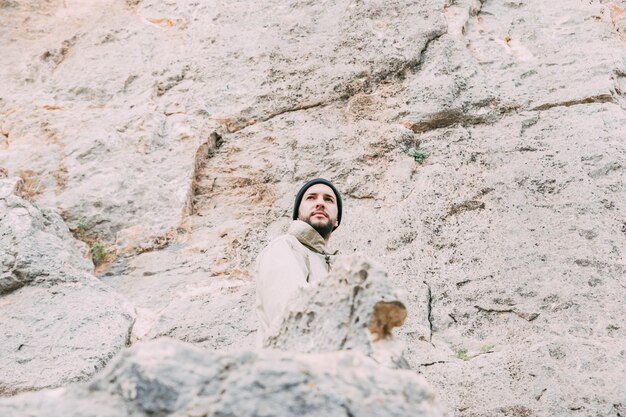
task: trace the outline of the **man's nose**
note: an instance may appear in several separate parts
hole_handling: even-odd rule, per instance
[[[316,201],[316,207],[324,206],[325,204],[325,202],[323,198],[317,198]]]

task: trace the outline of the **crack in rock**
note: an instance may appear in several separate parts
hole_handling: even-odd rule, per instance
[[[539,313],[529,313],[521,312],[515,309],[505,309],[485,308],[477,305],[473,306],[480,312],[501,314],[502,313],[512,313],[525,320],[530,322],[536,319],[539,315]]]
[[[430,285],[425,281],[423,281],[427,288],[427,300],[428,298],[427,307],[427,318],[429,326],[429,342],[432,343],[433,328],[432,309],[432,293]]]
[[[266,122],[284,114],[301,111],[327,106],[328,105],[340,101],[339,99],[335,100],[331,100],[326,102],[318,102],[307,104],[302,104],[292,108],[282,109],[270,114],[259,121],[238,117],[227,119],[223,119],[222,122],[226,127],[227,133],[236,133],[241,131],[250,126],[260,123]]]
[[[609,93],[599,94],[595,96],[587,97],[579,99],[565,101],[553,103],[547,103],[534,107],[528,110],[535,111],[541,111],[551,109],[557,107],[569,107],[577,105],[590,104],[615,103],[615,99],[613,95]]]
[[[200,183],[202,176],[202,172],[209,159],[213,157],[217,149],[219,149],[223,143],[223,137],[216,132],[212,132],[207,140],[200,145],[197,150],[194,161],[194,169],[191,186],[188,193],[187,202],[184,217],[197,213],[198,196],[203,193]]]
[[[457,125],[465,127],[483,125],[490,125],[511,114],[516,114],[523,110],[517,105],[503,107],[497,108],[494,112],[483,115],[467,115],[464,110],[460,109],[444,110],[430,115],[424,120],[414,122],[406,121],[402,124],[407,128],[418,134],[424,133]]]
[[[449,362],[447,361],[440,360],[438,361],[431,362],[419,364],[418,366],[423,367],[429,367],[438,364],[444,364]]]

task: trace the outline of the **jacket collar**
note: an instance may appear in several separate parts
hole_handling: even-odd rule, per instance
[[[322,237],[312,226],[305,222],[298,220],[294,220],[289,227],[288,234],[292,235],[303,245],[313,251],[324,255],[329,254],[333,255],[337,253],[337,251],[332,252],[328,252],[326,246],[324,239]]]

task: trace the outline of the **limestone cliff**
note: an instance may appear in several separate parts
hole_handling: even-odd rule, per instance
[[[22,179],[21,202],[1,203],[0,221],[25,210],[43,220],[23,223],[65,257],[44,261],[57,270],[54,286],[86,283],[90,295],[115,305],[116,328],[127,330],[136,315],[131,335],[117,333],[77,377],[88,378],[122,345],[168,336],[227,354],[255,345],[253,260],[268,240],[285,231],[295,191],[311,176],[329,177],[344,194],[344,217],[330,243],[344,253],[361,252],[385,266],[394,285],[406,293],[407,320],[397,335],[406,341],[408,364],[426,378],[454,416],[626,416],[626,326],[626,263],[626,18],[624,1],[457,0],[313,1],[0,0],[0,176]],[[29,320],[65,307],[64,303],[25,304],[17,300],[43,290],[53,300],[42,276],[13,274],[15,223],[8,219],[2,235],[0,309],[15,320]],[[0,392],[11,392],[50,385],[22,383],[0,373]],[[85,272],[79,257],[85,246],[73,241],[65,227],[87,244],[98,269]],[[4,331],[0,349],[24,349],[12,333]],[[63,259],[72,261],[71,281],[58,279]],[[28,360],[21,365],[34,375],[41,365]],[[64,294],[76,300],[81,294],[69,289]],[[131,309],[110,288],[130,301]],[[89,312],[77,310],[77,321]]]

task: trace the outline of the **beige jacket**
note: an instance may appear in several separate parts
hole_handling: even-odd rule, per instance
[[[256,308],[260,323],[259,330],[259,341],[263,340],[269,329],[279,321],[290,297],[298,288],[324,279],[330,270],[332,259],[336,253],[327,253],[325,242],[321,235],[307,223],[297,220],[292,222],[287,233],[274,239],[261,253],[257,259],[257,299]]]

